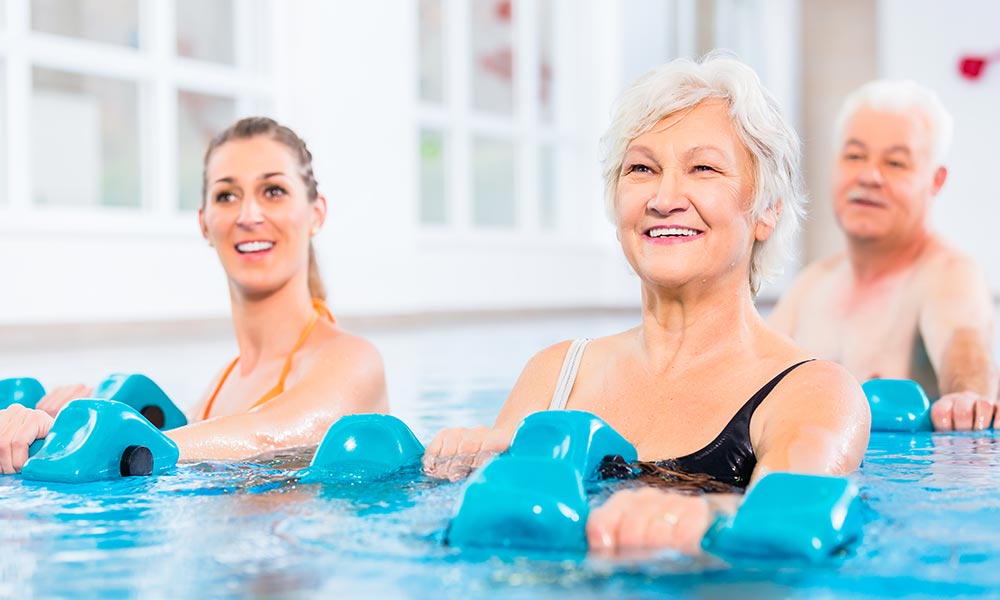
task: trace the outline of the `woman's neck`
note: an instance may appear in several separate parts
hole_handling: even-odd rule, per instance
[[[718,286],[714,290],[705,289],[666,292],[649,285],[644,285],[642,295],[642,323],[639,333],[640,350],[647,357],[650,370],[662,373],[680,366],[711,358],[720,348],[749,343],[763,322],[753,303],[748,282]]]
[[[278,358],[282,359],[290,353],[315,312],[307,286],[294,280],[269,295],[250,297],[231,287],[232,317],[239,350],[239,365],[242,376],[252,372],[259,363]]]

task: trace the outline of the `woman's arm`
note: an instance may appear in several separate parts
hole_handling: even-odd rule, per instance
[[[388,412],[384,371],[381,357],[373,345],[363,339],[341,333],[322,348],[298,382],[262,406],[244,413],[210,419],[166,432],[179,445],[182,461],[241,459],[282,448],[318,444],[332,423],[345,414]]]

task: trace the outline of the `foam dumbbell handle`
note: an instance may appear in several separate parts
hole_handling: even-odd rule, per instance
[[[165,431],[186,425],[188,420],[183,413],[157,384],[143,374],[112,374],[98,385],[92,397],[113,400],[127,404],[136,410],[157,428]]]
[[[329,428],[310,465],[302,474],[300,480],[306,482],[340,480],[369,481],[385,477],[411,466],[419,465],[425,449],[407,425],[394,416],[382,414],[361,414],[343,416]]]
[[[22,476],[28,480],[75,483],[94,481],[126,476],[159,474],[175,465],[179,456],[178,446],[131,407],[119,402],[102,399],[79,399],[68,403],[60,412],[45,439],[34,442],[29,449],[29,457],[22,469]]]
[[[861,506],[857,487],[848,478],[786,473],[770,473],[762,478],[747,494],[735,515],[719,518],[704,536],[701,546],[707,551],[723,557],[774,560],[796,559],[819,562],[830,558],[860,540],[862,529]]]
[[[586,525],[589,509],[580,472],[565,461],[530,457],[499,456],[474,473],[467,482],[446,535],[446,544],[458,547],[504,548],[536,551],[581,552],[587,549]]]
[[[603,420],[590,412],[560,410],[539,412],[527,416],[515,432],[506,454],[516,457],[554,459],[566,462],[576,469],[585,480],[601,478],[601,465],[609,458],[617,457],[620,462],[630,463],[638,460],[635,447]]]
[[[932,431],[933,427],[930,415],[932,405],[922,387],[914,381],[898,379],[874,379],[866,382],[861,386],[868,400],[872,418],[871,431],[876,432],[911,432]]]

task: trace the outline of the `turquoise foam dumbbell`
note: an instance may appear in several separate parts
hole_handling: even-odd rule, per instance
[[[30,457],[22,467],[22,476],[28,480],[55,482],[78,483],[129,476],[158,474],[174,466],[179,458],[178,446],[133,408],[120,402],[98,399],[79,399],[68,403],[58,415],[49,433],[41,444],[35,442],[29,450]]]
[[[587,547],[585,528],[589,508],[580,472],[567,462],[541,458],[503,456],[493,459],[472,475],[467,483],[446,534],[446,544],[462,547],[510,548],[542,551],[567,552],[585,551]]]
[[[187,419],[181,410],[176,406],[159,386],[149,378],[140,374],[113,374],[99,384],[94,392],[93,397],[121,402],[132,407],[159,429],[168,430],[187,425]]]
[[[382,414],[362,414],[343,416],[329,428],[310,465],[304,472],[301,480],[305,482],[326,481],[370,481],[388,476],[405,468],[419,464],[425,450],[406,424],[394,416]]]
[[[540,550],[579,551],[586,549],[585,525],[589,511],[583,482],[600,478],[600,466],[607,459],[617,457],[629,463],[638,459],[635,448],[603,420],[590,413],[581,411],[547,411],[528,415],[516,430],[507,453],[492,460],[471,476],[464,490],[446,535],[447,544],[456,546],[501,547]]]
[[[702,540],[702,548],[718,556],[778,560],[797,558],[817,562],[832,556],[860,539],[863,521],[858,489],[854,483],[843,477],[809,475],[775,472],[762,477],[747,494],[735,515],[718,518]]]
[[[868,400],[872,417],[871,428],[872,432],[911,432],[932,431],[933,427],[930,415],[931,404],[922,387],[914,381],[899,379],[873,379],[866,382],[861,386]]]
[[[33,378],[12,378],[0,380],[0,409],[4,409],[14,404],[20,404],[28,408],[35,408],[38,402],[45,394],[44,388],[39,381]]]

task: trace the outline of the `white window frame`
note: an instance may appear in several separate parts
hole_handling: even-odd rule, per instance
[[[566,176],[578,162],[580,140],[572,125],[576,117],[566,99],[574,88],[571,64],[571,21],[563,17],[576,14],[573,0],[549,0],[552,4],[554,83],[551,91],[552,121],[539,121],[538,80],[539,67],[537,10],[534,0],[513,0],[514,99],[512,115],[501,115],[473,110],[471,103],[471,77],[469,27],[471,8],[467,0],[441,0],[444,32],[444,104],[425,102],[420,96],[420,58],[419,35],[415,35],[413,92],[417,132],[427,129],[443,132],[444,142],[446,224],[422,223],[420,212],[421,199],[419,190],[415,195],[412,218],[417,230],[418,239],[433,246],[438,242],[487,243],[513,243],[545,246],[563,241],[568,237],[573,223],[565,217],[569,206],[565,199],[571,192],[572,179]],[[474,225],[473,220],[473,177],[471,159],[472,141],[478,135],[492,139],[506,139],[514,142],[515,164],[515,224],[512,228]],[[551,228],[544,228],[541,223],[539,166],[540,150],[543,144],[553,146],[555,161],[555,222]],[[413,9],[414,33],[419,28],[419,12]],[[414,150],[418,179],[420,175],[419,148]]]
[[[236,48],[235,65],[229,66],[176,56],[175,3],[158,0],[139,0],[139,49],[32,31],[30,21],[30,0],[6,0],[0,7],[5,12],[0,34],[0,61],[4,66],[4,120],[7,133],[4,152],[6,189],[0,189],[8,201],[0,206],[0,232],[31,232],[129,234],[199,235],[192,212],[179,208],[177,172],[178,136],[177,125],[178,91],[218,95],[235,99],[237,116],[277,106],[274,81],[278,70],[257,45],[268,38],[280,46],[280,37],[253,35],[269,24],[284,21],[275,0],[234,0]],[[112,78],[136,84],[138,92],[140,189],[141,199],[138,207],[91,206],[85,207],[39,206],[33,205],[31,151],[17,152],[13,150],[30,148],[32,70],[35,66],[81,74]]]

